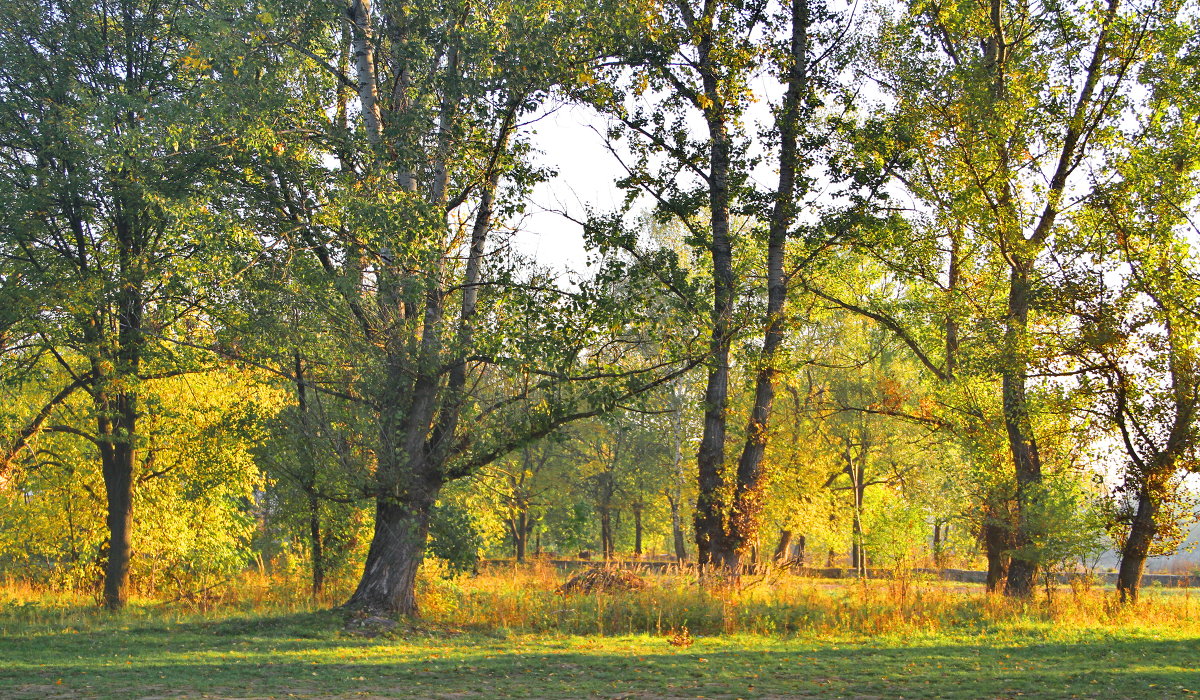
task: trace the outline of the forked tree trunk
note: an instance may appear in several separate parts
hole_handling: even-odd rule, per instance
[[[735,290],[729,229],[731,144],[725,112],[709,107],[706,116],[709,132],[710,156],[709,198],[712,236],[711,255],[714,289],[709,374],[705,397],[705,420],[698,461],[700,476],[696,529],[701,567],[720,569],[726,575],[740,575],[744,551],[756,540],[764,479],[763,458],[766,451],[777,370],[774,357],[783,340],[787,285],[784,264],[787,234],[795,215],[795,186],[797,138],[802,97],[807,91],[806,74],[808,11],[807,0],[791,0],[790,59],[786,91],[778,123],[780,135],[779,176],[767,238],[767,306],[764,321],[763,344],[746,438],[734,474],[732,501],[727,504],[722,496],[728,395],[731,319]],[[715,106],[724,99],[706,49],[707,41],[701,41],[701,64],[699,69],[706,98]]]
[[[611,514],[608,508],[601,508],[599,513],[601,530],[601,546],[603,559],[607,562],[613,558],[613,536],[612,529]]]

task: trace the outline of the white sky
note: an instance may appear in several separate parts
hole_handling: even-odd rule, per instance
[[[582,270],[586,256],[581,225],[557,212],[563,212],[578,220],[584,220],[589,207],[597,211],[611,211],[621,204],[622,194],[613,183],[624,175],[624,170],[605,146],[602,135],[591,128],[592,124],[603,130],[604,119],[589,108],[577,106],[565,106],[552,111],[531,126],[532,142],[539,153],[534,157],[537,165],[557,169],[557,176],[537,186],[530,197],[527,216],[513,243],[520,252],[532,256],[541,264],[561,270]]]

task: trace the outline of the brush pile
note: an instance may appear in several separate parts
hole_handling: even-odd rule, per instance
[[[645,589],[647,584],[644,579],[631,572],[615,568],[593,567],[570,578],[564,584],[557,588],[556,592],[563,595],[577,594],[625,592]]]

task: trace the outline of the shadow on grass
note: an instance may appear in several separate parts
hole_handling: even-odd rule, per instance
[[[1038,698],[1140,698],[1185,697],[1200,689],[1200,674],[1193,669],[1200,642],[1190,638],[1159,638],[1123,631],[1080,632],[1071,642],[1049,641],[1034,635],[913,639],[889,638],[836,641],[758,637],[704,637],[692,647],[678,650],[659,637],[481,636],[414,627],[388,638],[367,639],[344,633],[342,612],[324,612],[163,624],[142,623],[78,632],[45,633],[0,638],[0,697],[326,697],[681,697]]]

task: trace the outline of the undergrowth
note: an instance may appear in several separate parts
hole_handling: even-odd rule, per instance
[[[685,629],[697,635],[924,635],[1112,629],[1167,629],[1200,633],[1200,598],[1191,590],[1146,589],[1137,605],[1121,605],[1112,590],[1062,586],[1023,602],[985,593],[981,586],[907,577],[898,580],[834,581],[786,575],[745,579],[738,586],[702,587],[688,571],[645,575],[648,585],[642,590],[564,595],[556,591],[566,578],[548,564],[488,569],[476,575],[451,577],[434,561],[422,569],[419,586],[422,626],[447,631],[581,635],[676,634]],[[134,596],[120,616],[103,612],[89,594],[50,590],[11,580],[0,582],[0,634],[22,634],[213,620],[283,618],[329,610],[349,596],[350,582],[337,582],[315,599],[302,579],[269,576],[255,570],[199,596]],[[317,616],[335,628],[339,613]]]
[[[987,631],[1044,628],[1168,627],[1200,630],[1200,599],[1189,590],[1147,590],[1137,605],[1122,605],[1111,590],[1062,586],[1024,602],[986,593],[981,586],[906,578],[900,580],[834,581],[785,575],[745,580],[738,587],[699,587],[694,576],[686,573],[649,574],[646,590],[566,596],[555,591],[564,579],[550,566],[536,565],[497,569],[467,578],[425,577],[421,599],[423,616],[429,621],[465,629],[586,635],[639,634],[665,635],[685,628],[702,635],[733,634],[782,635],[845,633],[867,635]]]

